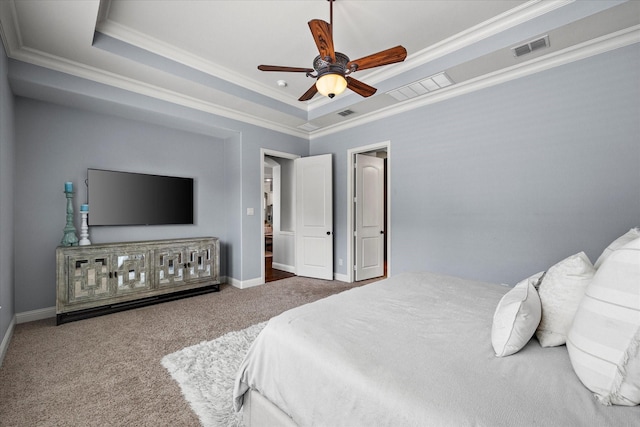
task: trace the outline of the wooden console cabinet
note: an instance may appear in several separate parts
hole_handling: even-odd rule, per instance
[[[141,306],[219,290],[219,242],[217,238],[197,238],[104,244],[84,246],[60,247],[56,248],[57,278],[57,324]]]

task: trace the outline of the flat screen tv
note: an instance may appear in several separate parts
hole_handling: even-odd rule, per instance
[[[193,215],[194,205],[193,190],[194,180],[190,178],[144,174],[127,172],[93,169],[88,169],[88,202],[89,206],[88,225],[93,226],[150,225],[193,224]]]

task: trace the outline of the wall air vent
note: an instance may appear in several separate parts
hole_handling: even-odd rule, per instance
[[[519,57],[526,54],[533,52],[540,49],[545,48],[550,46],[548,34],[542,37],[531,41],[519,46],[511,48],[515,57]]]
[[[354,111],[349,109],[346,110],[342,111],[338,113],[337,114],[341,115],[339,116],[345,117],[354,113]]]
[[[441,72],[424,79],[388,92],[386,93],[399,101],[403,101],[409,99],[435,91],[453,84],[453,82],[445,72]]]

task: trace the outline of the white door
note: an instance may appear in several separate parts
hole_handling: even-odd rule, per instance
[[[333,248],[332,169],[332,158],[331,154],[300,158],[294,160],[296,172],[296,275],[329,280],[333,280]]]
[[[384,160],[376,157],[356,154],[355,211],[355,281],[384,276]]]

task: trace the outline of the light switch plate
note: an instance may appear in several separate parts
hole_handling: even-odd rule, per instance
[[[247,215],[249,216],[253,216],[254,214],[254,208],[247,208]]]

